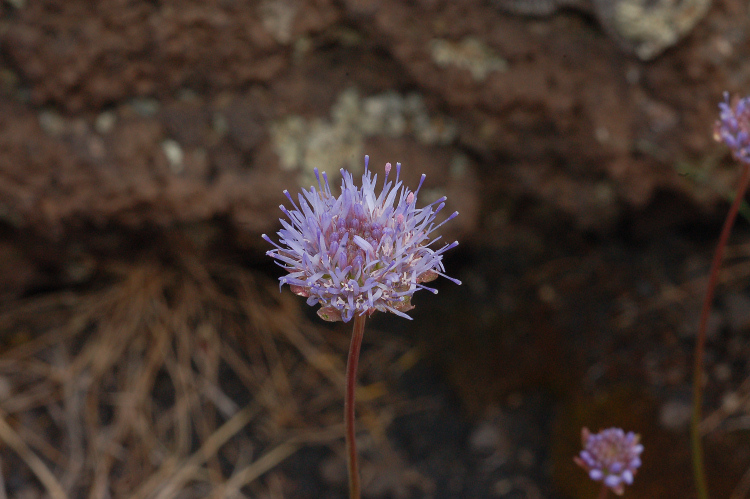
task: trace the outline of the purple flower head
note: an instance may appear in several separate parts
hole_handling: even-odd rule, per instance
[[[611,428],[603,430],[596,434],[591,434],[587,428],[582,428],[582,444],[584,448],[573,461],[588,472],[590,478],[595,481],[601,481],[618,495],[622,495],[624,491],[624,485],[631,485],[635,475],[641,464],[640,455],[644,448],[639,442],[640,436],[632,432],[625,433],[621,428]]]
[[[719,104],[720,114],[719,120],[716,121],[714,128],[714,136],[715,140],[724,142],[731,150],[736,159],[741,162],[750,163],[750,97],[740,98],[735,98],[730,101],[728,91],[724,95],[725,100]]]
[[[419,289],[438,292],[422,284],[443,276],[458,284],[458,280],[445,276],[442,260],[444,252],[458,245],[456,241],[436,249],[430,247],[441,237],[433,237],[432,232],[459,213],[454,213],[441,223],[435,224],[436,215],[445,207],[445,196],[422,208],[416,208],[417,195],[425,178],[424,174],[415,192],[404,187],[399,179],[401,164],[397,163],[395,180],[389,181],[391,163],[386,163],[384,184],[379,195],[375,191],[377,177],[368,168],[369,157],[365,155],[365,168],[361,187],[355,186],[352,174],[342,169],[341,194],[337,197],[332,194],[325,171],[322,175],[315,169],[318,188],[303,189],[296,204],[288,191],[284,191],[293,208],[279,207],[289,220],[281,219],[283,229],[278,232],[281,244],[276,244],[264,233],[263,238],[276,247],[266,253],[289,273],[280,278],[280,286],[288,284],[293,292],[306,298],[309,305],[321,304],[318,315],[325,320],[348,322],[354,315],[371,314],[376,310],[387,311],[411,319],[405,312],[412,309],[411,296]]]

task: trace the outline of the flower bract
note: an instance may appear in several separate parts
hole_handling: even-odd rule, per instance
[[[618,495],[622,495],[624,491],[624,486],[632,484],[635,475],[641,464],[640,455],[644,448],[639,442],[640,436],[632,432],[625,432],[619,428],[610,428],[593,434],[586,428],[582,428],[582,444],[584,448],[573,460],[588,472],[590,478],[595,481],[601,481]]]
[[[280,278],[280,285],[288,284],[293,292],[306,298],[309,305],[321,304],[317,314],[326,320],[348,322],[355,315],[370,314],[378,310],[409,318],[404,312],[412,309],[411,296],[419,289],[438,291],[423,284],[443,276],[458,284],[458,280],[445,276],[442,259],[444,252],[458,245],[454,242],[435,249],[433,244],[441,238],[432,234],[444,223],[458,215],[457,211],[440,223],[435,223],[436,216],[445,206],[445,196],[421,208],[416,208],[417,196],[424,180],[423,174],[416,191],[408,190],[399,178],[401,165],[397,162],[395,179],[389,180],[392,164],[386,163],[382,190],[376,194],[377,177],[369,169],[367,155],[361,186],[355,185],[352,174],[342,168],[341,192],[337,197],[332,193],[326,173],[314,170],[319,186],[301,190],[296,203],[288,191],[284,191],[292,208],[280,207],[288,220],[281,219],[282,229],[278,233],[280,239],[278,244],[263,233],[263,238],[276,247],[266,253],[288,272]]]

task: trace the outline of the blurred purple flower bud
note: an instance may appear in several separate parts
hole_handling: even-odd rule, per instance
[[[736,97],[730,100],[728,92],[724,93],[724,102],[719,103],[720,115],[719,120],[716,121],[714,128],[714,138],[718,141],[723,142],[731,149],[734,156],[738,161],[750,163],[750,97],[740,98]]]
[[[639,442],[640,436],[632,432],[625,433],[621,428],[611,428],[603,430],[596,434],[591,434],[587,428],[582,428],[582,444],[584,448],[574,459],[575,463],[588,472],[590,478],[595,481],[601,481],[617,495],[622,495],[624,491],[624,486],[632,484],[635,475],[641,464],[640,455],[644,448]]]

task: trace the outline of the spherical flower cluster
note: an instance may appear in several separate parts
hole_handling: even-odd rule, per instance
[[[401,164],[397,163],[395,181],[389,181],[390,163],[386,163],[384,183],[379,196],[375,191],[377,177],[368,170],[369,157],[365,156],[365,168],[361,187],[355,186],[352,174],[342,169],[341,194],[337,197],[332,194],[326,174],[314,170],[319,185],[303,191],[298,197],[299,204],[295,203],[288,191],[283,191],[294,208],[279,207],[289,220],[281,220],[283,229],[278,232],[280,244],[274,242],[264,233],[263,238],[276,247],[266,253],[289,273],[280,278],[280,286],[288,284],[293,292],[306,298],[309,305],[321,304],[318,315],[327,320],[348,322],[354,315],[371,314],[376,310],[385,311],[407,318],[405,312],[412,309],[411,296],[419,289],[438,291],[423,285],[441,275],[460,285],[458,280],[445,276],[442,260],[444,252],[456,246],[457,241],[437,249],[430,248],[440,237],[431,236],[435,230],[459,213],[454,213],[439,225],[435,223],[436,214],[445,206],[445,196],[422,208],[416,208],[417,196],[425,177],[414,192],[403,186],[399,178]]]
[[[732,151],[736,159],[746,163],[750,163],[750,97],[740,98],[735,98],[730,103],[729,94],[724,93],[725,100],[719,104],[720,114],[719,120],[716,121],[714,128],[714,138],[718,141],[723,141]]]
[[[591,434],[587,428],[582,428],[582,444],[584,448],[574,461],[588,472],[591,479],[595,481],[601,481],[618,495],[622,495],[624,491],[624,485],[631,485],[635,475],[641,464],[640,455],[644,448],[639,442],[640,436],[632,432],[625,433],[621,428],[611,428],[603,430],[596,434]]]

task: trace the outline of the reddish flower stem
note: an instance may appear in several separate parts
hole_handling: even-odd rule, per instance
[[[738,190],[725,220],[716,248],[710,270],[706,293],[704,298],[695,348],[693,390],[693,405],[691,425],[691,437],[693,469],[697,492],[699,499],[708,499],[708,492],[706,483],[700,427],[702,413],[703,366],[707,327],[724,252],[741,203],[747,190],[750,179],[750,165],[742,162],[742,171]]]
[[[360,499],[360,483],[355,436],[355,400],[356,376],[359,357],[364,331],[365,314],[355,315],[353,332],[348,356],[346,374],[345,417],[346,447],[349,481],[350,499]]]

